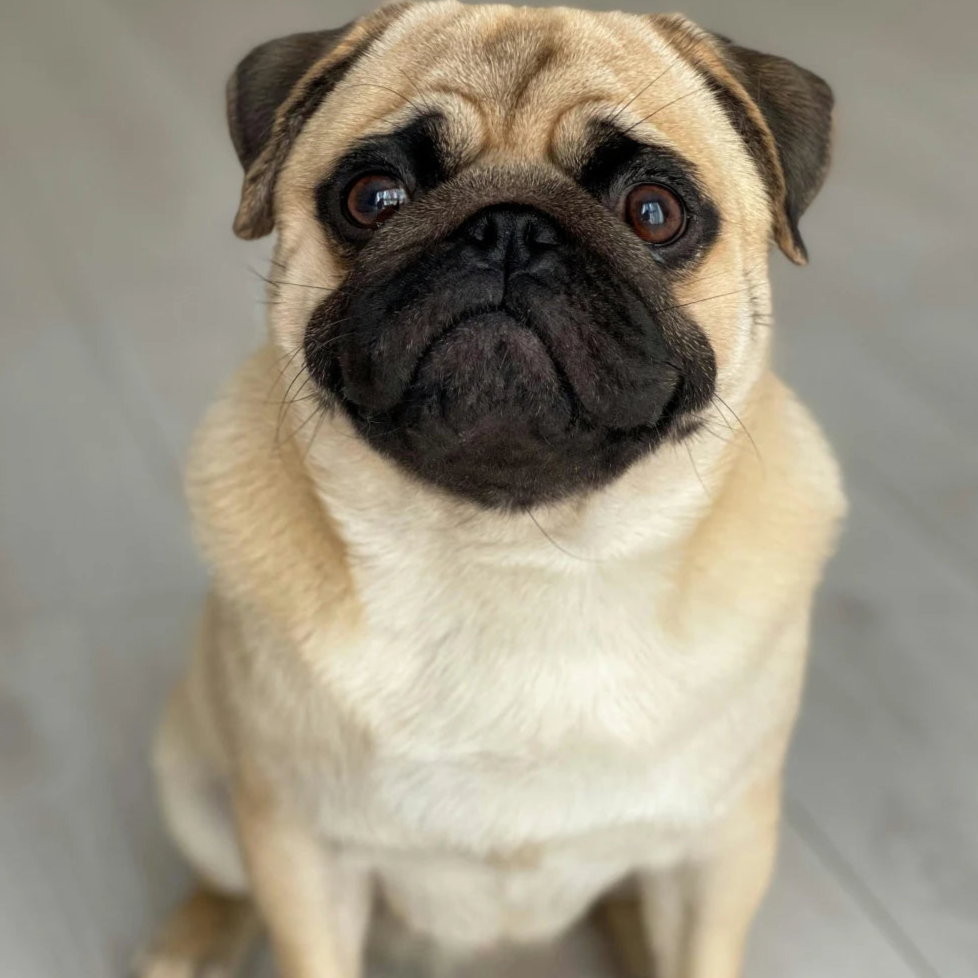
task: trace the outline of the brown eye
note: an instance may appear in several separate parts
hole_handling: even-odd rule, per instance
[[[358,179],[351,185],[346,197],[346,205],[349,215],[354,222],[364,227],[375,228],[392,216],[408,199],[408,192],[402,183],[395,178],[384,174],[369,174]]]
[[[662,245],[672,242],[682,235],[686,226],[686,214],[681,200],[671,191],[663,186],[655,184],[644,184],[632,188],[627,194],[624,201],[624,216],[633,229],[644,241],[657,245]]]

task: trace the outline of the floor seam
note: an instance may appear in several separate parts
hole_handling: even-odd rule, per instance
[[[800,801],[790,795],[785,798],[785,809],[787,820],[828,872],[833,876],[862,911],[891,949],[918,978],[944,978],[921,949],[908,935],[899,921],[819,825],[816,819]]]

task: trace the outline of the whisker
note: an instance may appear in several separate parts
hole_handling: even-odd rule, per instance
[[[414,79],[399,65],[395,65],[395,67],[405,79],[412,88],[417,96],[420,98],[424,105],[425,111],[431,112],[432,108],[427,100],[427,96],[423,93]]]
[[[315,339],[311,345],[313,353],[317,353],[324,348],[332,344],[350,336],[355,335],[356,330],[353,330],[324,339]],[[340,323],[349,321],[352,317],[348,317],[330,324],[325,328],[330,328]]]
[[[530,509],[523,510],[529,517],[543,536],[548,540],[553,547],[570,558],[583,562],[598,563],[603,562],[596,558],[588,557],[575,554],[564,547],[555,540],[544,528]]]
[[[688,441],[683,441],[683,445],[687,453],[690,463],[695,475],[705,494],[709,497],[709,491],[698,470]]]
[[[716,424],[713,420],[702,415],[697,415],[695,420],[699,423],[697,431],[701,431],[725,443],[730,442],[730,433],[734,433],[734,429],[728,425],[723,426],[728,435],[714,429]]]
[[[750,432],[737,414],[723,398],[718,394],[714,393],[711,398],[714,402],[719,401],[733,416],[741,429],[747,437],[751,444],[758,461],[763,464],[763,458],[755,440]],[[719,415],[723,416],[721,411],[714,405]]]
[[[304,428],[308,425],[310,421],[320,413],[323,405],[319,405],[296,427],[292,431],[283,441],[280,437],[280,432],[276,431],[275,445],[280,448],[288,442],[294,440]]]
[[[650,89],[682,59],[682,54],[675,57],[654,79],[644,86],[613,114],[607,121],[612,124],[617,122],[621,116],[639,97]]]
[[[413,100],[398,90],[378,83],[373,83],[363,82],[349,85],[350,88],[357,87],[370,87],[386,91],[396,96],[412,107],[420,113],[422,113],[421,107]],[[426,110],[430,112],[430,107],[426,106]]]
[[[627,135],[631,132],[638,126],[648,121],[661,112],[682,100],[697,94],[701,94],[705,89],[694,89],[675,98],[654,110],[653,112],[641,119],[628,128],[623,131],[623,135]]]
[[[270,278],[259,271],[252,266],[249,266],[249,270],[265,283],[269,285],[277,287],[286,286],[300,288],[304,288],[331,293],[337,290],[334,288],[304,283],[299,283],[278,279]]]
[[[293,397],[289,403],[290,405],[297,404],[316,399],[321,398],[322,395],[318,388],[311,393],[300,396]]]
[[[322,403],[320,409],[320,415],[303,455],[303,462],[307,461],[309,455],[321,429],[323,423],[328,412],[328,405]]]
[[[298,397],[312,378],[303,365],[292,380],[287,389],[279,408],[276,424],[276,443],[278,443],[285,417],[289,408],[293,402],[289,395],[292,389],[304,372],[306,376],[302,383],[297,390],[295,396]]]
[[[291,365],[295,358],[303,349],[303,344],[299,344],[291,355],[287,355],[286,363],[285,364],[275,378],[266,395],[266,399],[270,396],[272,392],[281,380],[289,366]]]
[[[282,427],[289,408],[294,404],[320,397],[322,393],[317,389],[306,396],[302,393],[310,383],[317,383],[303,362],[288,385],[280,403],[276,423],[276,443],[280,441]],[[299,352],[306,349],[306,344],[300,344],[290,356],[269,391],[267,397],[281,381],[282,377]],[[346,337],[353,335],[355,331],[350,331],[328,339],[316,341],[313,347],[313,352],[318,353],[327,346]],[[328,324],[327,329],[343,322],[348,321],[348,317]],[[304,379],[292,395],[292,390],[304,373]]]
[[[704,302],[740,294],[747,292],[749,288],[745,288],[717,294],[692,300],[689,301],[655,309],[654,312],[658,313],[662,313],[686,307]]]

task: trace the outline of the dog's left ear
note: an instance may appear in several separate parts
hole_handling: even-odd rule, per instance
[[[238,65],[227,84],[227,118],[232,141],[245,173],[240,204],[234,223],[235,233],[248,240],[269,234],[274,226],[274,190],[279,172],[303,126],[348,71],[392,22],[410,5],[404,2],[391,4],[358,21],[338,29],[296,34],[270,41],[254,49]]]
[[[834,96],[828,84],[818,76],[788,60],[742,47],[718,36],[716,42],[732,72],[759,109],[773,137],[784,182],[784,222],[776,222],[778,243],[787,256],[798,264],[807,262],[807,251],[800,235],[798,222],[824,182],[830,159]]]
[[[797,264],[807,263],[807,252],[799,231],[798,222],[823,183],[829,165],[834,97],[830,88],[820,77],[788,60],[738,46],[726,38],[704,31],[681,15],[655,15],[652,22],[699,71],[744,140],[762,176],[771,200],[774,236],[782,251]]]

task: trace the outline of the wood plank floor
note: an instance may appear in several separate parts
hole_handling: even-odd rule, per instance
[[[221,382],[262,334],[259,280],[268,246],[238,243],[229,232],[240,175],[223,125],[222,86],[231,65],[250,45],[280,33],[340,24],[360,9],[350,0],[6,0],[0,10],[0,975],[16,978],[106,978],[123,974],[130,953],[186,883],[186,872],[163,834],[145,761],[154,717],[182,662],[205,576],[189,542],[178,468],[194,422]],[[811,681],[789,772],[789,817],[777,879],[752,941],[748,978],[973,978],[978,972],[978,429],[978,309],[975,262],[978,73],[974,57],[978,7],[972,0],[688,1],[686,13],[739,41],[796,58],[833,82],[840,104],[835,168],[804,226],[813,264],[801,271],[775,259],[779,359],[783,372],[815,409],[844,460],[853,502],[850,524],[818,605]],[[545,961],[487,963],[479,974],[603,975],[601,951],[582,933]]]

